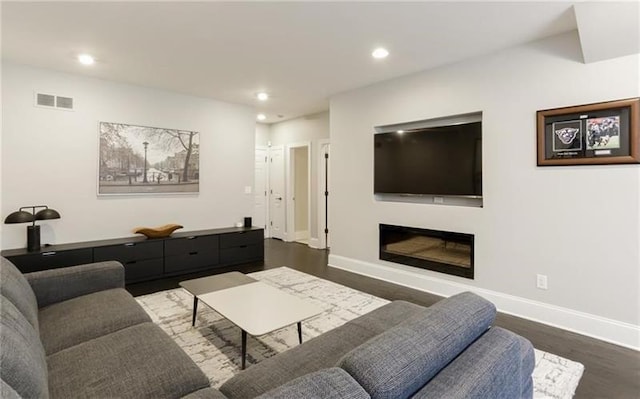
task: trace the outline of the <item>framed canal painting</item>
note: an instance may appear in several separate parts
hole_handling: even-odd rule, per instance
[[[640,98],[622,100],[538,111],[537,116],[537,166],[612,164],[625,164],[640,163],[640,134],[639,130],[640,108]]]
[[[193,194],[199,192],[199,133],[193,131],[142,126],[108,122],[99,122],[99,143],[98,195],[176,194]]]

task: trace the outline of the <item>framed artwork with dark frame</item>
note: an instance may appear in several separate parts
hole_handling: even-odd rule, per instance
[[[194,131],[133,125],[121,123],[99,122],[99,129],[98,195],[184,194],[197,194],[199,190],[200,168],[200,148],[199,133]]]
[[[578,165],[611,164],[627,164],[640,163],[640,97],[622,100],[538,111],[537,116],[537,166]]]

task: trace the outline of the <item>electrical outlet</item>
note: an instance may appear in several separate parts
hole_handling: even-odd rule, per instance
[[[433,202],[439,204],[443,204],[444,202],[444,197],[436,196],[433,197]]]
[[[537,278],[536,283],[538,289],[548,290],[548,285],[547,276],[545,275],[537,274]]]

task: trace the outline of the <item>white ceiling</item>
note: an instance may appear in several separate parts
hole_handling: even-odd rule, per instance
[[[475,2],[408,3],[390,2],[361,3],[351,2],[270,2],[196,3],[162,2],[130,3],[94,2],[44,3],[2,3],[2,60],[163,89],[253,106],[268,116],[267,123],[275,122],[328,109],[328,98],[334,94],[576,29],[576,22],[570,2],[541,2],[493,3]],[[81,66],[74,57],[84,52],[94,55],[98,61],[91,67]],[[369,53],[377,46],[386,46],[391,54],[386,60],[373,60]],[[260,89],[269,92],[273,98],[263,104],[253,97]]]

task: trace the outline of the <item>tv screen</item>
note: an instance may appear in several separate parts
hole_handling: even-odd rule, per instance
[[[482,196],[482,150],[481,140],[482,126],[481,122],[411,130],[401,133],[395,132],[374,134],[374,193],[379,194],[403,194],[457,196]]]

